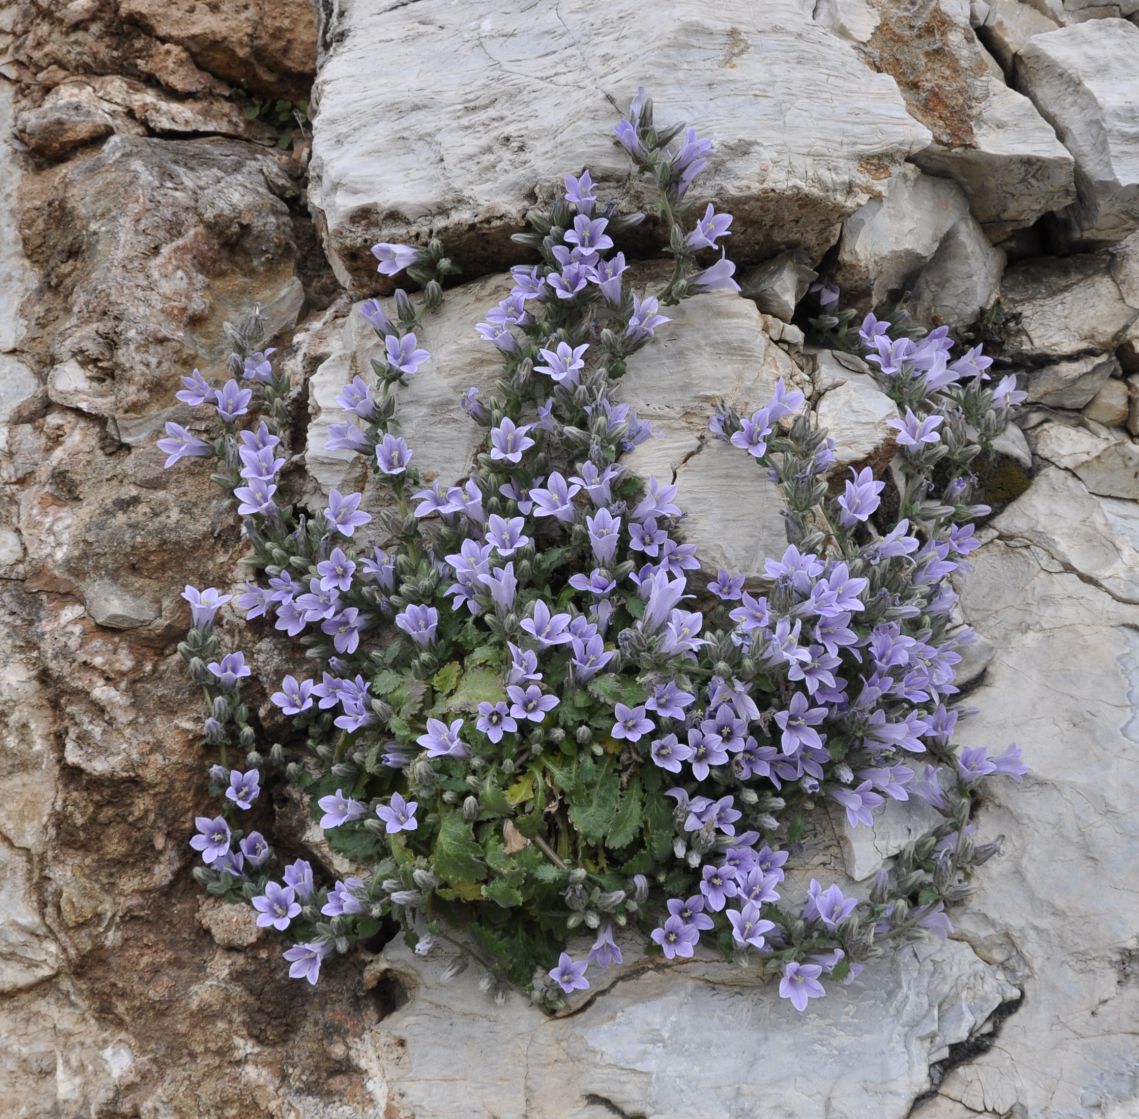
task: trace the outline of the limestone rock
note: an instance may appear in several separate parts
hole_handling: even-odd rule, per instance
[[[179,376],[197,365],[212,376],[225,357],[222,323],[258,305],[274,304],[299,293],[289,212],[278,196],[288,188],[270,154],[235,141],[194,139],[177,144],[122,135],[110,139],[97,155],[71,162],[41,176],[24,193],[24,242],[33,260],[50,265],[51,271],[38,309],[35,345],[56,368],[49,389],[57,401],[96,415],[134,415],[170,407]]]
[[[913,288],[914,314],[920,321],[957,327],[971,324],[981,312],[989,308],[997,296],[1005,263],[1004,251],[994,248],[974,218],[967,214],[948,231],[933,257],[922,270]]]
[[[1046,553],[1061,570],[1076,570],[1121,603],[1139,603],[1139,505],[1133,500],[1095,497],[1077,476],[1053,467],[1042,470],[1028,491],[992,522],[1004,542],[1032,545]]]
[[[1017,81],[1051,124],[1075,159],[1078,200],[1065,212],[1074,238],[1081,242],[1115,242],[1139,227],[1139,91],[1134,80],[1134,61],[1139,48],[1139,27],[1122,19],[1095,19],[1036,36],[1017,55]]]
[[[890,799],[876,812],[873,827],[851,827],[843,811],[832,811],[832,817],[839,840],[847,875],[856,882],[865,882],[908,843],[921,837],[945,821],[937,810],[923,801],[913,798],[904,803]]]
[[[916,168],[908,167],[891,179],[880,198],[869,201],[845,222],[837,253],[835,279],[849,299],[868,298],[871,305],[878,306],[891,293],[896,293],[908,285],[927,262],[931,261],[949,230],[969,215],[968,203],[961,191],[951,182],[921,174]]]
[[[1121,368],[1114,357],[1104,358],[1089,354],[1058,362],[1030,372],[1026,384],[1029,401],[1062,408],[1079,409],[1088,404]]]
[[[1127,424],[1128,431],[1134,436],[1139,436],[1139,375],[1132,375],[1127,378],[1127,383],[1129,395],[1129,414]]]
[[[1122,379],[1111,379],[1105,383],[1083,410],[1083,414],[1089,419],[1110,427],[1125,427],[1128,414],[1128,396],[1126,384]]]
[[[1074,200],[1076,194],[1073,158],[1058,140],[1050,126],[1026,97],[993,80],[987,97],[972,117],[971,144],[947,147],[933,146],[914,158],[916,163],[931,174],[946,176],[956,181],[968,196],[972,213],[993,242],[1034,223],[1041,215],[1059,209]]]
[[[1024,975],[1025,1002],[1001,1026],[999,1043],[951,1070],[939,1089],[945,1119],[967,1114],[1065,1115],[1077,1119],[1130,1115],[1139,1105],[1131,1025],[1139,1014],[1139,989],[1131,979],[1135,929],[1139,923],[1139,897],[1131,887],[1136,871],[1136,824],[1131,806],[1139,795],[1139,777],[1131,763],[1139,736],[1133,711],[1139,678],[1138,610],[1095,584],[1094,565],[1063,569],[1048,552],[1076,556],[1075,541],[1089,529],[1081,508],[1040,497],[1034,516],[1057,539],[1030,546],[998,537],[970,557],[975,569],[962,588],[965,616],[999,647],[982,684],[968,699],[981,712],[962,726],[962,742],[1000,748],[1010,740],[1020,744],[1030,772],[1022,783],[994,782],[985,814],[988,827],[1005,835],[1004,852],[978,870],[977,890],[955,920],[959,934],[985,958],[1004,962]],[[1080,913],[1079,921],[1064,920],[1064,913]]]
[[[915,155],[913,162],[932,174],[956,180],[969,199],[971,210],[992,240],[1000,240],[1016,229],[1030,226],[1042,215],[1074,200],[1072,157],[1057,140],[1051,128],[1025,97],[1005,85],[1004,78],[969,26],[969,5],[938,3],[912,5],[900,11],[896,5],[877,0],[883,18],[862,52],[870,63],[895,77],[912,113],[933,131],[934,143]]]
[[[420,343],[432,355],[399,391],[396,418],[399,430],[412,449],[416,465],[430,478],[453,484],[470,471],[473,455],[485,437],[485,430],[468,419],[459,402],[469,387],[477,386],[486,392],[501,372],[501,356],[493,345],[480,341],[473,327],[489,308],[509,293],[512,283],[509,276],[494,276],[449,291],[440,311],[428,318]],[[333,487],[360,490],[369,475],[368,463],[350,452],[325,450],[331,424],[345,421],[345,415],[334,399],[357,373],[367,380],[371,375],[370,360],[383,353],[382,342],[360,312],[360,303],[350,309],[329,356],[309,380],[311,418],[307,434],[306,463],[311,476],[325,492]]]
[[[1060,26],[1059,22],[1024,0],[990,0],[989,11],[983,24],[978,30],[981,39],[1006,71],[1011,71],[1017,53],[1036,35],[1055,30]]]
[[[744,295],[755,302],[760,311],[789,323],[799,302],[803,297],[810,283],[817,278],[817,274],[809,265],[803,253],[789,251],[765,262],[741,278],[741,288]]]
[[[1063,258],[1027,260],[1008,268],[1003,278],[1000,298],[1006,316],[1005,353],[1012,358],[1038,361],[1080,354],[1103,354],[1112,351],[1139,314],[1123,297],[1110,272],[1112,258],[1105,254],[1088,254]]]
[[[639,84],[651,91],[660,123],[689,119],[716,142],[716,153],[698,191],[735,215],[730,248],[735,260],[746,264],[801,245],[815,259],[832,243],[840,222],[876,191],[902,161],[928,143],[928,131],[906,113],[893,81],[856,65],[849,46],[813,21],[801,0],[769,0],[760,18],[747,0],[731,0],[712,6],[693,0],[669,0],[650,22],[634,0],[617,0],[601,25],[586,0],[522,10],[507,0],[497,0],[474,9],[436,0],[380,8],[357,1],[341,6],[337,39],[316,80],[310,201],[323,225],[329,258],[343,284],[365,292],[380,290],[370,246],[377,241],[422,241],[430,231],[443,239],[451,255],[476,276],[513,261],[509,241],[539,192],[558,190],[564,173],[588,166],[605,194],[644,201],[642,190],[630,192],[627,160],[613,142],[614,103],[624,110]],[[550,67],[567,74],[591,74],[585,86],[572,76],[573,96],[549,96]],[[375,59],[397,57],[407,81],[393,84]],[[630,27],[637,27],[634,69],[630,67]],[[815,112],[820,89],[826,88],[828,112]],[[394,131],[374,129],[376,120],[393,122]],[[704,82],[692,84],[691,73],[705,73]]]
[[[837,35],[853,42],[864,43],[870,38],[880,19],[880,15],[868,0],[821,0],[816,4],[812,14],[814,19]]]
[[[762,574],[765,557],[782,554],[787,542],[779,492],[749,456],[710,435],[707,424],[720,398],[742,414],[749,414],[768,400],[779,377],[793,386],[804,376],[792,360],[762,332],[754,304],[732,293],[714,293],[690,298],[669,311],[673,321],[658,330],[654,342],[632,356],[621,382],[621,398],[653,425],[655,436],[622,459],[634,472],[680,484],[676,503],[688,513],[681,526],[686,540],[695,544],[704,568],[714,573],[720,566],[749,577]],[[705,338],[714,339],[715,361],[709,362]]]
[[[1047,422],[1034,431],[1035,448],[1038,456],[1076,475],[1093,494],[1139,501],[1139,446],[1126,437],[1093,425],[1079,427]]]
[[[472,967],[445,986],[440,983],[445,958],[421,960],[395,942],[384,951],[389,975],[412,993],[409,1003],[353,1045],[359,1061],[379,1070],[387,1107],[409,1115],[444,1116],[454,1112],[456,1077],[463,1086],[463,1114],[482,1119],[602,1119],[613,1114],[650,1115],[655,1119],[689,1119],[697,1115],[729,1119],[793,1113],[798,1119],[852,1119],[865,1116],[901,1116],[927,1083],[927,1061],[943,1057],[949,1044],[975,1033],[1001,1003],[1018,992],[961,943],[909,946],[873,962],[850,990],[837,986],[807,1014],[789,1018],[771,986],[759,986],[748,972],[702,958],[675,967],[659,963],[629,964],[605,987],[604,994],[570,1016],[549,1020],[512,992],[500,1008],[480,988]],[[813,1068],[808,1088],[795,1054],[825,1049],[828,1061]],[[763,1068],[763,1075],[739,1076],[740,1068]],[[875,1070],[866,1074],[871,1053]]]
[[[833,387],[826,390],[815,407],[820,428],[826,430],[835,441],[835,472],[845,476],[849,466],[871,464],[879,472],[894,455],[896,432],[886,421],[898,418],[898,410],[893,401],[879,389],[869,372],[854,372],[842,368],[837,361],[858,361],[849,355],[829,355],[828,364],[832,377],[841,369],[841,380],[832,380]]]

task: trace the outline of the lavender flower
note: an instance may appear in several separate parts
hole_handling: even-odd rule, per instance
[[[298,898],[303,902],[308,902],[313,895],[314,891],[313,871],[311,865],[305,860],[299,859],[284,868],[283,876],[285,883],[293,888]]]
[[[527,435],[532,425],[517,426],[509,417],[504,417],[498,426],[491,429],[490,436],[492,445],[490,453],[491,460],[520,463],[522,454],[536,443]]]
[[[500,742],[505,733],[515,733],[518,728],[517,722],[510,714],[506,702],[494,702],[484,701],[479,703],[477,708],[478,716],[476,723],[476,729],[485,734],[492,743]]]
[[[556,696],[544,694],[538,684],[531,684],[525,689],[516,685],[507,686],[507,697],[511,701],[510,714],[513,719],[529,720],[536,723],[542,722],[546,713],[558,705],[560,701]]]
[[[256,923],[258,927],[271,927],[283,932],[288,928],[293,918],[300,914],[302,907],[296,900],[295,890],[289,886],[284,886],[271,881],[266,884],[264,893],[251,899],[252,906],[258,913]]]
[[[329,505],[324,511],[324,518],[329,530],[349,537],[353,536],[356,528],[371,521],[371,515],[358,509],[363,496],[357,493],[343,496],[334,488],[329,495]]]
[[[716,214],[713,205],[709,203],[703,217],[697,221],[695,228],[686,238],[686,243],[689,247],[697,250],[704,249],[712,249],[716,247],[716,241],[723,237],[730,235],[728,231],[733,219],[730,214]]]
[[[213,453],[212,445],[192,435],[188,430],[174,422],[165,423],[166,438],[157,439],[157,446],[167,457],[164,466],[167,470],[184,457],[210,457]]]
[[[669,916],[662,925],[651,932],[651,939],[659,945],[666,959],[672,959],[676,957],[689,958],[693,957],[695,945],[699,942],[700,932],[696,927],[686,923],[677,916]]]
[[[740,291],[739,285],[733,278],[735,267],[733,262],[723,256],[715,264],[695,274],[690,281],[690,287],[696,292],[709,292],[722,290],[733,291]]]
[[[376,448],[375,453],[378,467],[385,475],[394,476],[404,473],[413,455],[404,439],[387,433],[380,444]]]
[[[816,964],[801,964],[790,960],[784,967],[783,975],[779,987],[780,996],[789,1000],[798,1012],[804,1011],[810,998],[823,997],[827,993],[818,980],[822,972],[821,966]]]
[[[183,389],[175,394],[175,399],[194,407],[201,406],[206,400],[212,398],[214,390],[205,380],[199,370],[195,368],[190,376],[181,378]]]
[[[435,758],[445,757],[462,758],[468,756],[468,749],[458,736],[464,722],[461,718],[453,720],[449,725],[440,719],[428,718],[426,733],[417,738],[417,743],[425,749],[428,757]]]
[[[417,348],[417,336],[410,332],[400,337],[389,335],[384,338],[387,361],[392,368],[405,375],[414,375],[420,366],[430,355],[428,351]]]
[[[376,814],[385,824],[387,833],[394,834],[404,831],[410,831],[418,829],[418,822],[414,816],[418,806],[415,801],[407,802],[400,793],[393,793],[387,806],[382,805],[377,807]]]
[[[395,624],[405,632],[421,647],[425,648],[435,640],[438,621],[438,612],[435,607],[413,604],[395,616]]]
[[[219,816],[212,819],[205,817],[196,817],[195,824],[199,833],[190,840],[190,847],[201,853],[204,864],[210,865],[229,851],[231,839],[230,826]]]
[[[213,587],[199,591],[190,585],[186,585],[181,597],[191,605],[191,623],[194,628],[205,629],[211,625],[219,608],[232,599],[230,595],[222,595]]]
[[[252,397],[252,389],[242,389],[236,380],[231,379],[220,389],[215,389],[213,393],[217,415],[227,423],[233,423],[239,417],[248,413],[248,407]]]
[[[576,990],[585,990],[591,986],[585,976],[589,961],[574,962],[568,953],[561,952],[557,966],[548,972],[549,977],[559,986],[564,993],[569,994]]]
[[[545,488],[534,487],[529,492],[535,506],[533,516],[538,517],[552,516],[560,521],[571,523],[577,518],[572,502],[573,497],[579,492],[580,486],[568,483],[561,473],[553,472],[549,477]]]
[[[251,668],[244,663],[244,654],[240,651],[223,656],[220,662],[210,662],[207,666],[208,671],[217,678],[220,686],[227,689],[235,687],[238,679],[247,677],[251,675]]]
[[[363,818],[367,811],[364,804],[350,797],[346,797],[341,789],[337,789],[335,793],[321,797],[318,801],[318,805],[324,814],[319,822],[322,829],[326,830]]]
[[[229,775],[229,786],[225,792],[225,797],[242,810],[248,810],[260,793],[259,778],[259,771],[255,767],[243,773],[239,770],[232,770]]]
[[[239,846],[241,853],[252,868],[259,868],[269,859],[271,852],[269,845],[262,835],[258,831],[253,831],[239,842]]]
[[[584,368],[584,354],[589,348],[587,343],[573,348],[567,342],[559,342],[554,350],[540,348],[539,353],[545,364],[535,365],[535,372],[543,373],[557,383],[577,384],[578,372]]]
[[[415,264],[420,258],[420,251],[408,245],[385,243],[379,243],[372,246],[372,252],[379,262],[378,271],[381,275],[393,276]]]
[[[290,962],[289,974],[291,978],[304,978],[313,986],[318,980],[322,961],[330,950],[330,942],[323,938],[314,942],[299,944],[285,951],[282,956]]]

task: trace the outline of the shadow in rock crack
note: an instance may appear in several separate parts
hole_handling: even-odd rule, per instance
[[[984,1033],[977,1033],[963,1041],[950,1044],[948,1056],[929,1066],[930,1088],[915,1098],[905,1119],[920,1119],[920,1106],[937,1096],[941,1084],[954,1068],[969,1063],[992,1049],[1001,1032],[1004,1023],[1023,1006],[1025,997],[1022,991],[1018,997],[1001,1003],[983,1024]]]

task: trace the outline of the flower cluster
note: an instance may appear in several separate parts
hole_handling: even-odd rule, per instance
[[[619,396],[627,357],[651,341],[678,299],[735,285],[722,245],[733,220],[709,204],[698,217],[689,199],[712,147],[691,128],[656,130],[651,102],[639,92],[615,137],[653,182],[674,268],[658,292],[637,289],[619,239],[644,216],[621,214],[583,170],[517,239],[541,259],[512,269],[513,289],[475,328],[504,364],[493,396],[472,387],[461,403],[484,437],[471,474],[456,485],[426,484],[396,423],[400,385],[427,373],[421,315],[442,299],[441,280],[454,270],[440,246],[375,245],[382,275],[409,269],[426,290],[420,305],[397,290],[394,319],[377,299],[360,309],[377,334],[371,381],[357,375],[338,397],[348,419],[333,428],[330,446],[364,456],[387,499],[366,509],[363,494],[331,491],[325,508],[306,512],[280,499],[288,377],[276,374],[254,326],[235,331],[234,378],[213,389],[196,370],[178,399],[212,409],[226,432],[213,444],[172,423],[161,445],[169,460],[212,456],[242,519],[255,573],[234,605],[302,646],[320,673],[271,681],[261,719],[293,727],[296,746],[258,751],[258,723],[240,696],[251,671],[241,651],[222,653],[213,618],[230,596],[187,588],[192,627],[180,651],[211,702],[203,738],[223,759],[210,773],[223,813],[198,819],[199,877],[212,892],[249,901],[258,925],[290,936],[290,974],[316,983],[323,960],[394,919],[420,951],[440,936],[455,940],[499,979],[529,988],[549,1006],[590,985],[588,969],[622,962],[618,931],[637,930],[664,958],[691,957],[701,944],[781,974],[779,993],[800,1010],[890,938],[949,931],[945,905],[965,895],[967,871],[994,851],[975,842],[970,818],[976,782],[994,773],[1023,774],[1018,751],[955,750],[954,668],[969,632],[956,621],[953,581],[975,547],[972,461],[1002,428],[1018,395],[1012,382],[988,386],[988,360],[976,349],[956,358],[945,332],[895,340],[872,315],[861,326],[868,360],[899,407],[895,464],[887,475],[865,466],[833,485],[834,444],[813,425],[803,394],[780,383],[771,401],[746,418],[721,406],[709,427],[777,480],[786,498],[789,545],[754,584],[727,570],[709,580],[683,530],[677,485],[632,474],[620,459],[653,432]],[[813,808],[829,802],[855,826],[870,825],[878,805],[915,796],[942,812],[944,823],[901,853],[860,898],[814,880],[802,898],[784,880]],[[261,833],[234,828],[259,797],[263,770],[302,786],[331,845],[361,868],[360,875],[322,884],[303,858],[281,868]],[[572,957],[566,941],[587,930],[593,941],[584,960]],[[241,750],[245,769],[226,767],[231,749]]]

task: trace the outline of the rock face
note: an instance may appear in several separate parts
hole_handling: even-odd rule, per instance
[[[179,144],[121,135],[111,138],[96,155],[70,163],[39,179],[26,195],[25,248],[48,276],[26,344],[52,363],[47,390],[54,401],[96,415],[134,416],[170,407],[177,370],[221,358],[222,324],[261,303],[266,307],[271,331],[293,325],[303,297],[295,272],[295,252],[288,209],[278,196],[289,188],[271,156],[226,140],[192,140]],[[58,256],[60,244],[68,245],[67,256]]]
[[[1134,81],[1134,60],[1139,47],[1139,27],[1121,19],[1094,19],[1034,37],[1017,56],[1017,80],[1054,128],[1075,159],[1078,200],[1066,214],[1075,239],[1082,242],[1114,242],[1139,227],[1139,92]]]
[[[914,162],[932,174],[956,180],[968,196],[973,213],[994,242],[1074,200],[1072,156],[1061,145],[1047,122],[1024,96],[1009,87],[970,27],[969,4],[936,1],[902,8],[877,0],[881,20],[861,51],[872,65],[896,79],[911,113],[930,128],[935,142],[914,156]]]
[[[236,83],[260,98],[304,99],[317,54],[316,9],[305,0],[77,0],[0,6],[0,886],[0,1081],[5,1119],[450,1119],[455,1116],[507,1119],[751,1119],[1132,1119],[1139,1111],[1136,1056],[1139,802],[1139,231],[1135,62],[1139,0],[772,0],[750,3],[591,6],[342,1],[322,5],[313,162],[306,195],[303,136],[291,161],[272,151],[278,135]],[[396,940],[374,958],[331,961],[317,991],[287,979],[276,937],[197,890],[186,840],[206,798],[200,710],[175,651],[187,625],[184,585],[231,587],[244,546],[203,469],[164,470],[154,440],[165,419],[188,420],[172,393],[195,364],[214,377],[225,361],[221,324],[259,303],[293,378],[296,450],[283,483],[299,502],[363,480],[362,462],[323,449],[340,387],[366,366],[376,341],[352,300],[379,288],[369,244],[441,234],[466,272],[420,340],[433,356],[403,393],[399,418],[420,464],[442,479],[465,474],[481,432],[458,407],[469,385],[492,386],[498,357],[471,329],[502,293],[526,209],[585,164],[623,202],[644,202],[610,136],[615,113],[643,82],[665,122],[686,118],[717,142],[705,195],[736,216],[728,244],[746,291],[688,299],[629,366],[622,394],[660,433],[627,460],[638,471],[675,480],[703,561],[756,576],[785,539],[777,494],[747,456],[708,438],[707,417],[721,396],[742,412],[764,403],[778,377],[804,390],[837,443],[836,479],[857,464],[888,470],[896,411],[856,357],[814,345],[802,290],[818,273],[866,303],[909,289],[914,316],[963,326],[998,299],[974,329],[995,341],[998,372],[1016,372],[1031,401],[984,484],[995,508],[962,589],[962,616],[980,632],[957,677],[976,713],[960,725],[963,745],[1022,745],[1029,776],[989,788],[974,817],[982,842],[1004,835],[1003,854],[983,865],[951,939],[884,953],[859,979],[794,1016],[760,977],[708,959],[663,969],[627,943],[626,965],[555,1020],[511,994],[498,1006],[471,969],[445,983],[446,956],[414,957]],[[838,882],[866,882],[922,825],[910,805],[892,803],[870,830],[822,817],[805,839],[808,865]],[[332,869],[290,797],[268,791],[250,823]],[[286,671],[270,634],[223,623],[222,641],[275,672]],[[651,221],[629,255],[656,256]]]
[[[379,8],[354,0],[340,10],[336,43],[322,65],[314,94],[317,107],[310,200],[323,227],[331,263],[342,282],[364,292],[379,290],[370,246],[377,241],[420,241],[433,231],[469,273],[479,274],[513,261],[508,235],[521,228],[535,193],[557,187],[568,165],[589,167],[608,193],[628,193],[628,162],[612,141],[613,105],[626,106],[640,84],[646,86],[668,119],[689,119],[715,138],[721,157],[706,188],[737,216],[731,245],[736,259],[746,262],[802,245],[816,258],[834,241],[840,222],[876,191],[903,160],[928,144],[928,131],[906,114],[893,81],[859,67],[846,44],[812,21],[801,0],[772,0],[760,11],[742,0],[708,6],[692,0],[669,0],[652,21],[630,0],[610,8],[603,26],[582,0],[521,11],[505,0],[471,9],[436,0]],[[549,97],[546,82],[550,58],[574,59],[563,80],[573,96]],[[400,57],[404,82],[392,83],[374,60]],[[828,88],[828,113],[813,112],[820,86]],[[636,62],[630,65],[627,34],[637,27]],[[375,120],[393,121],[394,131],[376,131]]]

